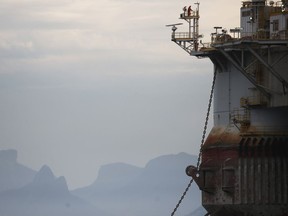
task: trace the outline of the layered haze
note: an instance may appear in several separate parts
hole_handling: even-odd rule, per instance
[[[32,170],[17,161],[17,151],[13,150],[0,151],[0,193],[0,215],[13,216],[77,216],[81,215],[88,216],[96,215],[101,216],[113,216],[125,214],[127,216],[144,216],[148,214],[152,216],[163,215],[169,215],[174,208],[188,181],[190,181],[189,177],[184,174],[183,167],[191,163],[196,163],[196,156],[189,155],[184,153],[160,156],[151,160],[143,167],[138,167],[123,163],[114,163],[101,166],[98,176],[92,184],[73,191],[69,191],[65,176],[56,177],[51,169],[48,165],[43,165],[39,171]],[[200,192],[196,185],[193,184],[177,212],[179,215],[187,215],[192,212],[197,216],[205,215],[205,211],[200,206]],[[93,171],[93,166],[88,170]]]
[[[1,0],[0,13],[0,149],[16,149],[19,154],[18,161],[35,170],[40,170],[43,164],[49,164],[56,176],[65,175],[69,190],[93,183],[102,164],[122,162],[141,167],[149,160],[160,155],[184,152],[198,155],[212,78],[213,68],[208,59],[195,60],[170,41],[171,30],[164,25],[179,22],[178,17],[185,5],[194,5],[194,1],[156,0],[141,1],[123,0],[71,0]],[[241,2],[224,0],[217,1],[203,0],[200,4],[200,32],[204,34],[204,41],[209,41],[214,26],[222,26],[228,29],[239,26],[238,14]],[[184,24],[178,31],[188,31]]]

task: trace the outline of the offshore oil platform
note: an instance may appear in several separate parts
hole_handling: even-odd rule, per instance
[[[180,18],[188,23],[188,32],[177,32],[177,26],[183,23],[168,25],[172,27],[172,40],[190,55],[199,58],[209,58],[214,66],[214,76],[211,94],[214,98],[213,104],[214,112],[213,111],[214,125],[206,140],[202,142],[200,151],[201,159],[197,165],[187,167],[186,172],[197,184],[202,192],[202,205],[207,210],[208,215],[219,216],[288,216],[288,210],[288,0],[277,1],[253,0],[249,1],[243,1],[240,10],[240,26],[230,30],[226,30],[219,26],[214,27],[215,31],[211,35],[211,40],[208,44],[201,41],[202,36],[199,32],[199,3],[195,3],[196,9],[184,7]]]

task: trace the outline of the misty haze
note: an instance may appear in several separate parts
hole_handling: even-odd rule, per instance
[[[56,177],[48,165],[44,165],[39,171],[32,170],[24,165],[17,162],[17,150],[2,150],[0,153],[0,215],[13,216],[52,216],[95,215],[108,216],[119,215],[134,216],[136,215],[143,216],[148,214],[153,216],[162,215],[169,215],[175,206],[189,179],[184,173],[183,168],[190,163],[196,163],[197,157],[182,153],[175,155],[167,155],[158,157],[149,161],[144,168],[122,163],[118,163],[108,164],[101,167],[97,179],[90,185],[71,191],[68,189],[65,177]],[[186,198],[182,208],[178,211],[181,215],[187,215],[193,211],[200,216],[204,211],[200,206],[200,192],[194,184],[189,194]],[[92,173],[94,168],[90,168]]]
[[[194,2],[168,0],[164,2],[159,0],[136,1],[120,0],[77,0],[73,1],[61,0],[1,0],[0,45],[0,216],[119,216],[170,215],[190,180],[184,169],[191,164],[195,165],[199,151],[212,77],[213,65],[206,59],[195,61],[171,42],[171,29],[164,26],[174,21],[184,6],[194,4]],[[204,215],[204,210],[200,206],[200,190],[193,184],[177,213],[179,215]],[[201,15],[207,19],[201,23],[204,35],[210,36],[211,30],[216,26],[214,12],[224,4],[230,8],[231,1],[222,0],[221,3],[209,0],[201,3],[201,7],[206,8]],[[227,10],[225,16],[217,16],[217,22],[237,27],[238,7]]]

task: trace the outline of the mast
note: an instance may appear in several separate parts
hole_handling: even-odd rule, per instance
[[[199,34],[199,21],[200,17],[199,13],[200,3],[196,2],[198,3],[195,3],[196,7],[193,11],[192,6],[185,6],[183,9],[183,13],[180,14],[180,18],[188,23],[188,32],[176,32],[177,28],[175,30],[175,24],[169,25],[165,25],[168,26],[172,26],[172,35],[171,40],[177,44],[187,52],[190,54],[194,53],[192,52],[197,52],[199,47],[199,39],[203,37],[203,36]],[[174,25],[174,29],[173,31],[173,27]]]

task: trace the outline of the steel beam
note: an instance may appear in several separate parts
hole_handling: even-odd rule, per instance
[[[223,49],[219,49],[220,52],[233,64],[235,68],[241,72],[257,89],[264,95],[269,99],[271,96],[263,87],[258,85],[256,81],[252,77],[248,75],[245,69],[236,61],[225,51]]]
[[[287,89],[288,85],[288,84],[286,80],[269,64],[253,49],[249,46],[246,46],[247,49],[262,63],[272,74],[276,78],[281,82],[283,86],[284,94],[286,94],[285,90],[285,86]]]

